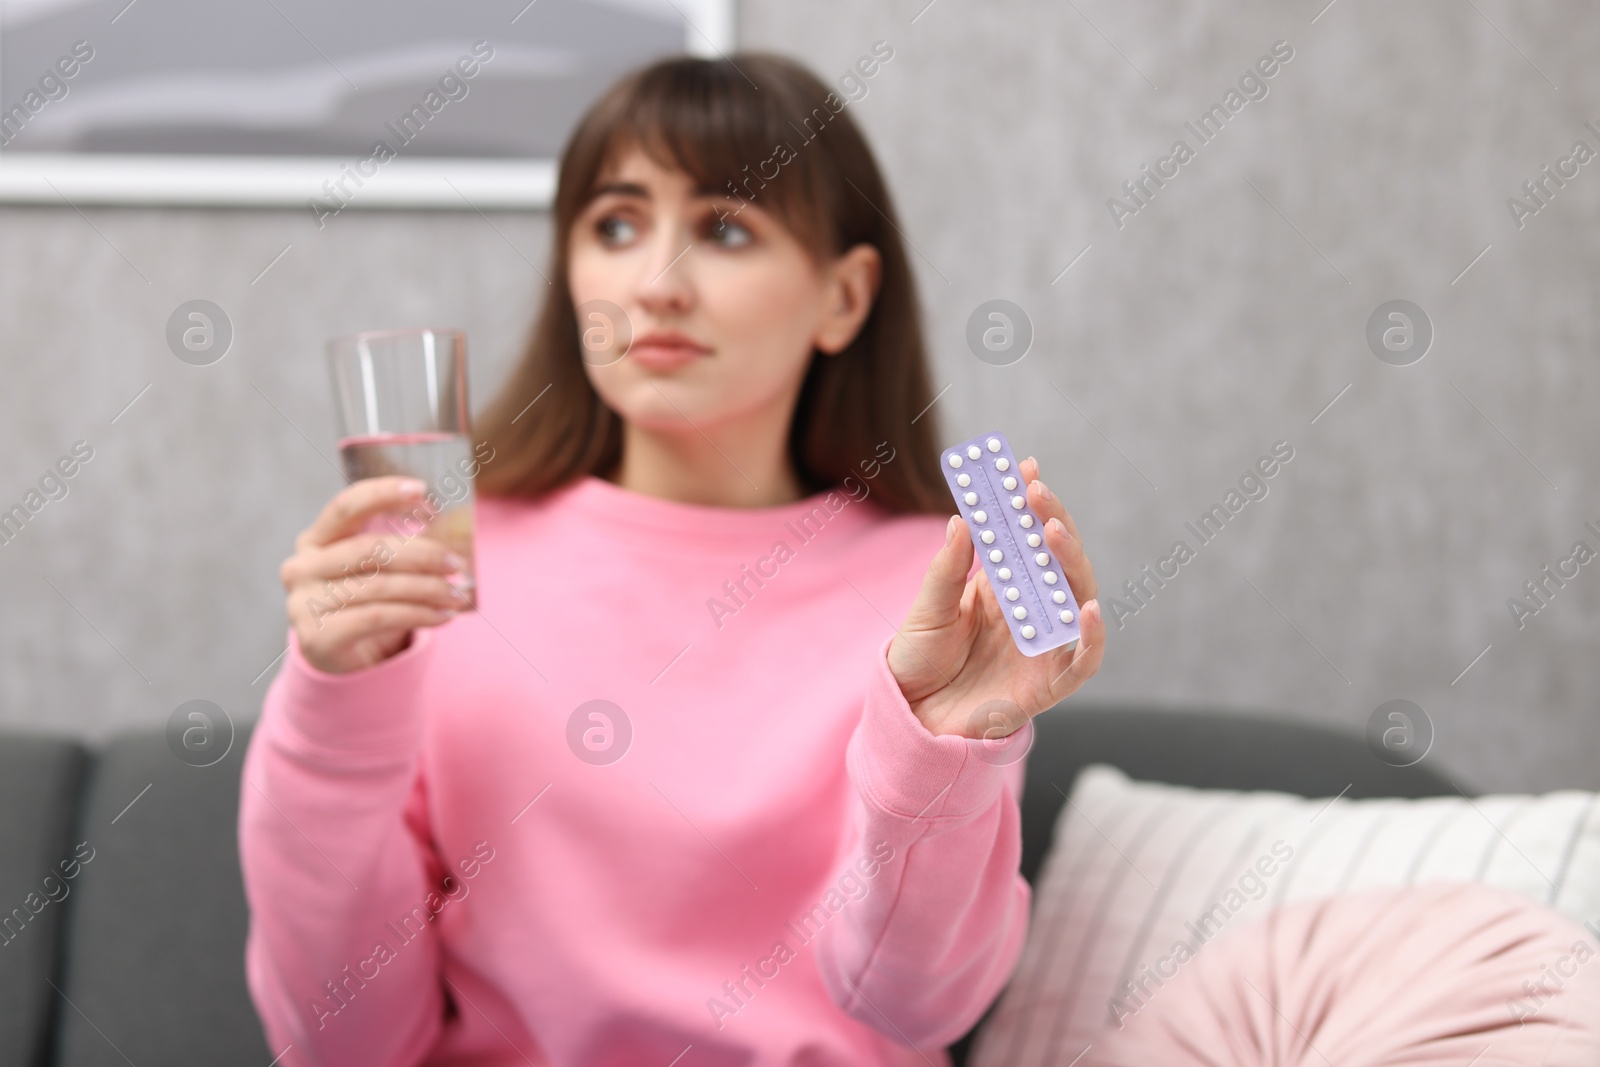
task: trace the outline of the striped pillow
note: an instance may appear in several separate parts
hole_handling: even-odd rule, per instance
[[[977,1067],[1068,1066],[1109,1027],[1119,1027],[1160,995],[1160,987],[1222,931],[1243,925],[1285,903],[1361,889],[1432,882],[1475,882],[1522,894],[1585,922],[1600,938],[1600,806],[1595,793],[1566,791],[1546,795],[1354,800],[1305,799],[1281,793],[1214,791],[1131,781],[1115,768],[1098,765],[1083,770],[1056,824],[1053,844],[1036,887],[1031,927],[1019,968],[977,1040],[972,1061]]]

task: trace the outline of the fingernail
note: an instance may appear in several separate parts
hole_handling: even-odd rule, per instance
[[[1045,501],[1050,501],[1055,499],[1054,495],[1048,487],[1041,481],[1037,483],[1042,497]]]
[[[421,480],[414,478],[406,478],[401,481],[399,485],[399,490],[402,495],[409,496],[422,496],[426,489],[426,484]]]
[[[1052,517],[1046,525],[1050,527],[1055,534],[1062,536],[1068,536],[1068,532],[1062,522],[1057,518]]]
[[[466,567],[466,561],[458,555],[452,552],[447,552],[445,559],[446,563],[455,571],[465,571]]]
[[[947,546],[952,545],[957,527],[957,516],[952,516],[947,524],[947,528],[945,544]]]
[[[459,588],[452,586],[450,589],[450,594],[452,598],[465,602],[468,599],[465,593]]]

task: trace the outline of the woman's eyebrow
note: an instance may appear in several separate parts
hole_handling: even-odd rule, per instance
[[[711,188],[697,188],[694,193],[695,200],[710,201],[716,203],[740,203],[740,211],[745,207],[755,207],[755,205],[736,196],[728,191]]]
[[[636,197],[648,199],[650,194],[646,188],[638,183],[628,182],[611,182],[597,187],[593,190],[592,198],[597,198],[602,195],[611,194]]]

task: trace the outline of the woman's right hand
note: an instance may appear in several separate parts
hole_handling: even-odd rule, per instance
[[[287,592],[287,612],[306,662],[325,672],[339,674],[366,668],[392,656],[408,645],[413,628],[448,622],[466,603],[445,578],[465,565],[438,542],[427,537],[362,532],[369,517],[424,508],[425,483],[413,478],[389,476],[354,481],[332,498],[315,521],[296,537],[294,554],[283,562],[279,574]]]

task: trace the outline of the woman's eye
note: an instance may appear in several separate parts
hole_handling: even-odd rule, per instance
[[[624,244],[636,237],[636,230],[632,223],[619,217],[613,216],[600,220],[596,227],[597,232],[604,242],[608,244]]]
[[[707,237],[714,243],[726,248],[742,247],[752,240],[751,232],[743,225],[723,219],[714,220],[707,229]]]

